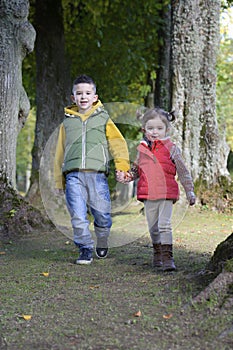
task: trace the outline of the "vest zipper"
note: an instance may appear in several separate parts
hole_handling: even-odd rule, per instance
[[[102,149],[103,153],[104,163],[106,167],[107,162],[107,158],[105,152],[104,146],[101,144]]]
[[[82,124],[82,166],[81,164],[82,169],[85,169],[86,163],[85,165],[86,155],[86,124],[87,124],[85,120]]]

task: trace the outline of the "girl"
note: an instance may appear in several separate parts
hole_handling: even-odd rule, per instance
[[[179,189],[175,177],[177,172],[180,181],[185,190],[188,201],[190,205],[195,205],[195,198],[193,182],[191,176],[184,163],[182,158],[180,149],[171,141],[168,135],[170,127],[170,122],[175,119],[174,115],[159,108],[149,109],[145,114],[137,116],[142,124],[142,130],[145,135],[137,148],[138,152],[136,161],[127,177],[125,182],[135,179],[139,177],[137,188],[137,199],[144,202],[145,212],[149,230],[153,246],[153,267],[159,268],[165,271],[172,271],[176,269],[173,257],[172,232],[171,221],[173,203],[179,199]]]

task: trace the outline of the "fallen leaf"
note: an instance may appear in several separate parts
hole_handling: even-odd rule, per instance
[[[22,315],[22,318],[27,321],[30,320],[31,320],[32,316],[30,315]]]
[[[99,285],[92,285],[94,286],[90,286],[89,289],[93,289],[91,290],[99,288]]]
[[[136,317],[141,317],[142,314],[140,310],[133,315]]]
[[[49,276],[49,272],[42,272],[41,275],[45,276],[43,277],[48,277]]]
[[[165,319],[169,319],[174,315],[172,313],[164,315],[163,314],[163,318]]]
[[[2,251],[1,250],[0,255],[3,255],[7,253],[3,251]]]

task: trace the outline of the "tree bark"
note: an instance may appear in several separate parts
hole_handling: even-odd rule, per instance
[[[210,199],[215,196],[213,188],[217,190],[218,184],[223,178],[228,179],[227,164],[227,158],[229,150],[226,144],[225,139],[219,132],[216,115],[216,59],[218,51],[220,31],[219,23],[221,0],[195,0],[191,1],[185,0],[172,0],[172,107],[177,113],[177,120],[175,124],[174,133],[176,139],[182,149],[185,160],[191,170],[194,179],[204,183],[204,193],[208,192],[208,187],[212,187]],[[227,297],[228,291],[233,279],[232,273],[223,271],[205,290],[193,300],[193,304],[208,299],[213,295],[223,296],[220,301]],[[220,245],[222,249],[217,249],[218,254],[211,259],[208,267],[219,273],[219,270],[228,259],[232,259],[232,236]]]
[[[27,21],[29,6],[28,0],[16,0],[14,1],[0,0],[0,15],[1,19],[0,26],[0,114],[0,176],[10,186],[15,187],[16,165],[16,153],[17,135],[24,124],[28,115],[30,106],[26,93],[22,85],[22,62],[26,54],[33,50],[35,37],[35,31],[31,24]]]
[[[215,70],[219,41],[219,21],[221,0],[190,1],[184,0],[177,1],[172,0],[172,107],[177,113],[177,120],[175,124],[174,136],[182,149],[185,160],[191,170],[194,180],[204,180],[207,185],[217,184],[221,176],[228,177],[227,166],[227,162],[228,148],[225,141],[221,136],[219,132],[216,116],[216,68]]]
[[[162,11],[161,16],[164,22],[164,26],[161,29],[159,33],[160,41],[162,42],[159,47],[159,66],[157,70],[156,86],[154,95],[154,99],[155,105],[159,106],[164,109],[169,111],[171,108],[171,78],[170,80],[171,74],[171,7],[170,4],[167,8],[163,9],[163,13]]]
[[[29,6],[28,0],[16,0],[12,1],[4,0],[0,0],[0,15],[1,19],[0,26],[0,107],[0,208],[0,240],[9,240],[21,233],[26,233],[36,227],[51,227],[51,223],[37,211],[28,205],[17,193],[15,189],[16,163],[16,152],[17,136],[20,130],[26,121],[30,106],[26,93],[22,85],[22,62],[26,54],[33,50],[35,37],[35,31],[31,24],[27,21]]]
[[[60,123],[64,117],[64,106],[70,103],[71,87],[70,76],[65,54],[65,44],[63,22],[62,4],[60,0],[49,0],[43,1],[37,0],[35,8],[35,26],[37,34],[37,38],[35,47],[36,53],[36,91],[37,111],[34,146],[32,153],[32,169],[31,184],[29,192],[27,196],[31,203],[37,202],[39,194],[39,174],[40,162],[45,145],[51,135],[55,129]]]

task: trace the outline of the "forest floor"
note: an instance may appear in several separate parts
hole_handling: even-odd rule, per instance
[[[233,318],[232,305],[222,300],[215,294],[201,303],[194,303],[195,297],[213,280],[213,275],[204,269],[218,244],[232,233],[233,219],[230,215],[202,209],[197,206],[188,208],[185,216],[174,230],[174,254],[177,271],[172,273],[158,273],[151,268],[152,249],[143,214],[138,222],[139,209],[138,205],[132,205],[113,218],[113,232],[114,225],[137,222],[137,228],[141,228],[143,235],[127,244],[110,248],[109,257],[103,260],[94,259],[90,266],[79,266],[74,263],[77,253],[71,241],[64,235],[55,229],[48,232],[38,231],[24,237],[17,241],[8,242],[0,247],[1,273],[0,350],[49,350],[170,350],[180,349],[191,350],[233,350]],[[132,234],[133,225],[129,224],[126,228],[124,224],[124,235]]]

